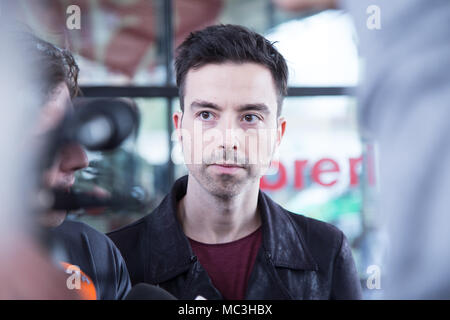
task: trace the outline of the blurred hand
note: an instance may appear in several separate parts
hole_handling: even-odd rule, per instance
[[[316,10],[333,9],[337,8],[337,0],[272,0],[274,4],[282,10],[289,11],[298,12],[303,11]]]

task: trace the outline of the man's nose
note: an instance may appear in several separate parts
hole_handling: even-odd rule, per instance
[[[238,150],[239,146],[239,130],[241,130],[235,123],[232,119],[225,119],[221,127],[222,134],[222,138],[219,147],[226,150],[234,150],[234,151]]]
[[[61,160],[60,167],[62,171],[67,172],[74,172],[78,170],[82,169],[88,166],[89,162],[86,154],[82,146],[78,144],[71,144],[64,147],[61,153]]]

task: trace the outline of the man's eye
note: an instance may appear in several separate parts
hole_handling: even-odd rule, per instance
[[[203,111],[199,114],[202,120],[210,120],[214,117],[213,116],[210,112],[204,111]]]
[[[253,114],[248,114],[243,116],[243,120],[248,123],[254,123],[258,120],[260,119],[255,115]]]

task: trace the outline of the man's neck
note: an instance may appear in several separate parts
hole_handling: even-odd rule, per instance
[[[177,216],[187,237],[202,243],[224,243],[233,241],[242,238],[258,229],[261,223],[260,215],[257,209],[259,186],[258,184],[250,185],[237,195],[226,199],[215,196],[207,192],[200,186],[193,176],[188,181],[187,191],[185,196],[179,201],[177,211]]]

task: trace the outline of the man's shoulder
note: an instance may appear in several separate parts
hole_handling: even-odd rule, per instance
[[[145,247],[145,241],[142,239],[146,239],[149,235],[145,233],[150,229],[146,226],[151,223],[150,220],[152,220],[153,214],[154,213],[150,213],[136,221],[111,231],[106,234],[114,243],[119,249],[122,253],[122,255],[127,255],[131,252],[137,253],[139,248]]]
[[[99,299],[121,299],[130,288],[130,281],[126,267],[121,255],[111,239],[107,237],[104,233],[94,228],[83,222],[65,219],[67,220],[54,231],[54,235],[58,241],[62,241],[65,258],[69,262],[78,266],[89,275],[96,285],[97,294]]]
[[[167,211],[167,203],[168,201],[166,196],[157,207],[150,212],[146,214],[141,218],[135,221],[118,228],[107,233],[107,236],[115,242],[124,240],[131,238],[141,237],[143,233],[148,232],[152,229],[148,227],[151,225],[161,223],[161,221],[157,221],[161,216],[161,214]]]
[[[126,263],[129,273],[131,281],[134,284],[145,281],[144,269],[147,264],[147,259],[149,240],[150,235],[146,233],[150,230],[147,226],[152,217],[152,213],[150,213],[136,221],[107,233],[108,236],[119,250]]]
[[[123,226],[111,231],[106,234],[109,237],[113,239],[132,236],[137,235],[144,231],[146,224],[150,221],[147,221],[151,219],[151,214],[148,214],[143,217],[135,221]]]
[[[90,226],[84,222],[74,220],[66,219],[62,224],[54,229],[54,231],[69,236],[78,236],[81,234],[85,234],[90,237],[98,237],[102,238],[105,237],[105,234]]]
[[[282,216],[278,223],[292,223],[298,234],[305,242],[316,241],[334,242],[341,239],[343,235],[342,231],[330,223],[309,217],[301,213],[295,213],[283,207],[283,206],[276,202],[267,195],[263,193],[261,194],[267,205],[267,209],[275,215],[274,218],[278,215]]]
[[[337,227],[330,223],[326,222],[300,214],[283,209],[285,213],[295,226],[299,235],[314,256],[320,255],[322,256],[327,252],[332,255],[335,255],[340,249],[345,238],[344,233]]]
[[[102,232],[92,227],[84,222],[66,219],[59,227],[55,228],[54,233],[59,235],[64,238],[70,241],[75,241],[88,242],[91,244],[95,244],[95,247],[100,246],[109,246],[109,247],[113,244],[109,238]]]
[[[285,210],[287,214],[290,218],[303,232],[303,233],[313,237],[317,237],[338,238],[342,237],[342,232],[339,228],[332,224],[328,222],[323,221],[313,218],[305,216],[305,215]]]

